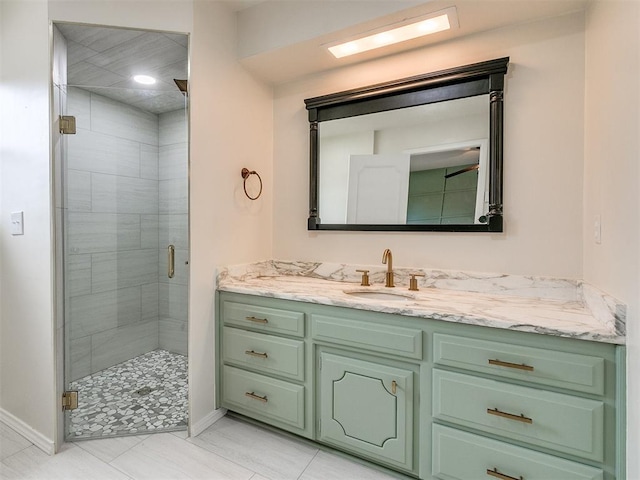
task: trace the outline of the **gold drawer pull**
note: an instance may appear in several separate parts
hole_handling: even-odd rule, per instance
[[[249,398],[253,399],[266,403],[268,402],[267,396],[261,396],[257,395],[253,392],[245,392],[245,396],[249,397]]]
[[[504,362],[497,359],[489,359],[488,362],[491,366],[492,365],[528,371],[534,371],[534,367],[524,364],[517,364],[508,362]]]
[[[254,350],[247,350],[246,349],[245,354],[256,357],[265,358],[265,359],[268,358],[268,354],[266,353],[255,352]]]
[[[245,318],[248,320],[257,323],[267,324],[268,323],[268,319],[264,318],[258,318],[253,316],[249,316]]]
[[[523,480],[525,479],[521,476],[517,477],[514,477],[500,473],[497,469],[496,467],[492,470],[487,469],[486,471],[487,475],[497,478],[501,480]]]
[[[500,411],[496,408],[497,409],[487,409],[487,413],[493,415],[509,419],[518,421],[523,423],[532,424],[533,422],[532,418],[527,417],[522,414],[518,415],[508,413]]]
[[[394,379],[392,382],[392,394],[394,394],[395,396],[397,389],[397,383]]]

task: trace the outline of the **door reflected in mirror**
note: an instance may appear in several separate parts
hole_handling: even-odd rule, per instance
[[[334,224],[422,225],[471,224],[484,223],[489,208],[488,195],[489,180],[488,169],[489,95],[478,95],[471,97],[321,122],[318,127],[319,181],[319,205],[323,223]]]

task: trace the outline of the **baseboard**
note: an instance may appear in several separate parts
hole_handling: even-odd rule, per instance
[[[189,432],[191,437],[197,436],[209,427],[225,416],[228,410],[224,408],[220,408],[211,412],[201,420],[190,426],[190,430]]]
[[[17,432],[40,449],[49,455],[53,455],[55,452],[55,445],[53,441],[31,427],[23,421],[19,419],[12,414],[1,408],[0,409],[0,421]]]

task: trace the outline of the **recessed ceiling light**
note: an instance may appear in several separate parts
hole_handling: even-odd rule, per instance
[[[346,56],[364,52],[377,48],[401,42],[420,37],[426,35],[450,29],[453,23],[450,18],[451,14],[455,15],[455,10],[447,8],[447,12],[399,27],[391,29],[333,46],[328,48],[331,53],[337,58],[341,58]]]
[[[146,85],[156,84],[156,79],[150,76],[146,75],[135,75],[134,77],[133,75],[133,80],[137,82]]]

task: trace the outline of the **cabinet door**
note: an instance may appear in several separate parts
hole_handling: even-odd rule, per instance
[[[413,470],[413,372],[372,362],[321,352],[320,357],[320,440],[340,446],[406,470]]]

